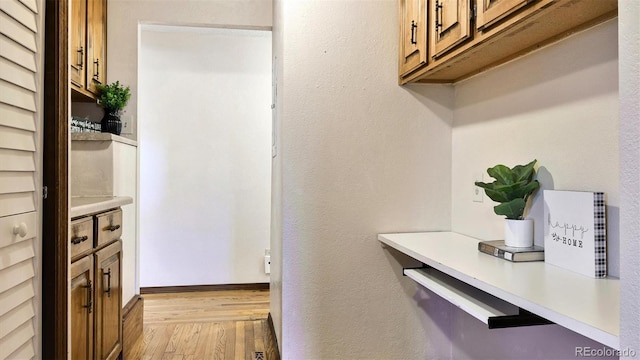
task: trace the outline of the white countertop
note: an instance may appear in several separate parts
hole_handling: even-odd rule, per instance
[[[619,280],[614,278],[595,279],[548,264],[542,261],[536,262],[515,263],[481,253],[477,249],[478,240],[461,234],[450,232],[429,232],[424,233],[378,234],[379,241],[404,253],[444,273],[501,299],[611,347],[619,349],[620,313],[620,301]]]
[[[71,197],[70,206],[70,216],[73,218],[87,215],[100,212],[125,205],[133,203],[133,199],[128,196],[116,196],[92,197],[86,196],[88,197]]]

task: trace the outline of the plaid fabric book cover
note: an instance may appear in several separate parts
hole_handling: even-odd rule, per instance
[[[606,213],[604,192],[591,192],[544,190],[543,194],[544,208],[544,234],[545,262],[557,266],[595,278],[605,278],[607,274],[606,241]]]

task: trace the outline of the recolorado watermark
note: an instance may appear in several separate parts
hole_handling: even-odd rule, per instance
[[[578,357],[635,357],[638,355],[634,349],[629,349],[629,348],[618,350],[606,347],[599,348],[585,347],[575,347],[575,356]]]

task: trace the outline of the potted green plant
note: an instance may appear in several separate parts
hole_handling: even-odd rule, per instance
[[[97,85],[99,92],[98,102],[104,109],[105,113],[101,123],[102,132],[107,132],[120,135],[122,127],[122,124],[120,120],[120,115],[122,111],[127,104],[130,98],[130,87],[121,85],[118,80],[113,83],[105,85]]]
[[[529,247],[533,246],[533,219],[524,219],[524,214],[528,199],[540,186],[539,182],[534,179],[536,174],[534,167],[537,160],[535,160],[525,165],[518,165],[512,168],[500,164],[488,169],[487,173],[496,180],[491,183],[475,182],[475,185],[484,189],[487,196],[494,201],[500,203],[494,207],[494,211],[497,215],[506,216],[505,227],[505,245],[515,247]]]

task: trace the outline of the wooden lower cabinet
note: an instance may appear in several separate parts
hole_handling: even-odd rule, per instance
[[[122,293],[121,288],[122,250],[121,239],[103,249],[95,252],[96,274],[95,290],[96,298],[95,323],[95,349],[96,359],[117,359],[122,349]]]
[[[98,226],[94,226],[90,224],[99,224],[100,215],[73,220],[69,238],[71,242],[90,237],[81,231],[88,226],[93,230],[92,236],[95,240],[89,254],[76,256],[70,266],[70,319],[71,359],[76,360],[113,360],[119,358],[123,350],[122,326],[122,239],[111,239],[106,242]],[[121,220],[115,222],[111,226],[121,228]],[[117,210],[108,213],[116,213],[121,210]]]
[[[70,303],[71,319],[70,323],[71,339],[71,359],[85,360],[93,357],[94,324],[93,303],[93,255],[88,255],[71,264],[70,271]]]

